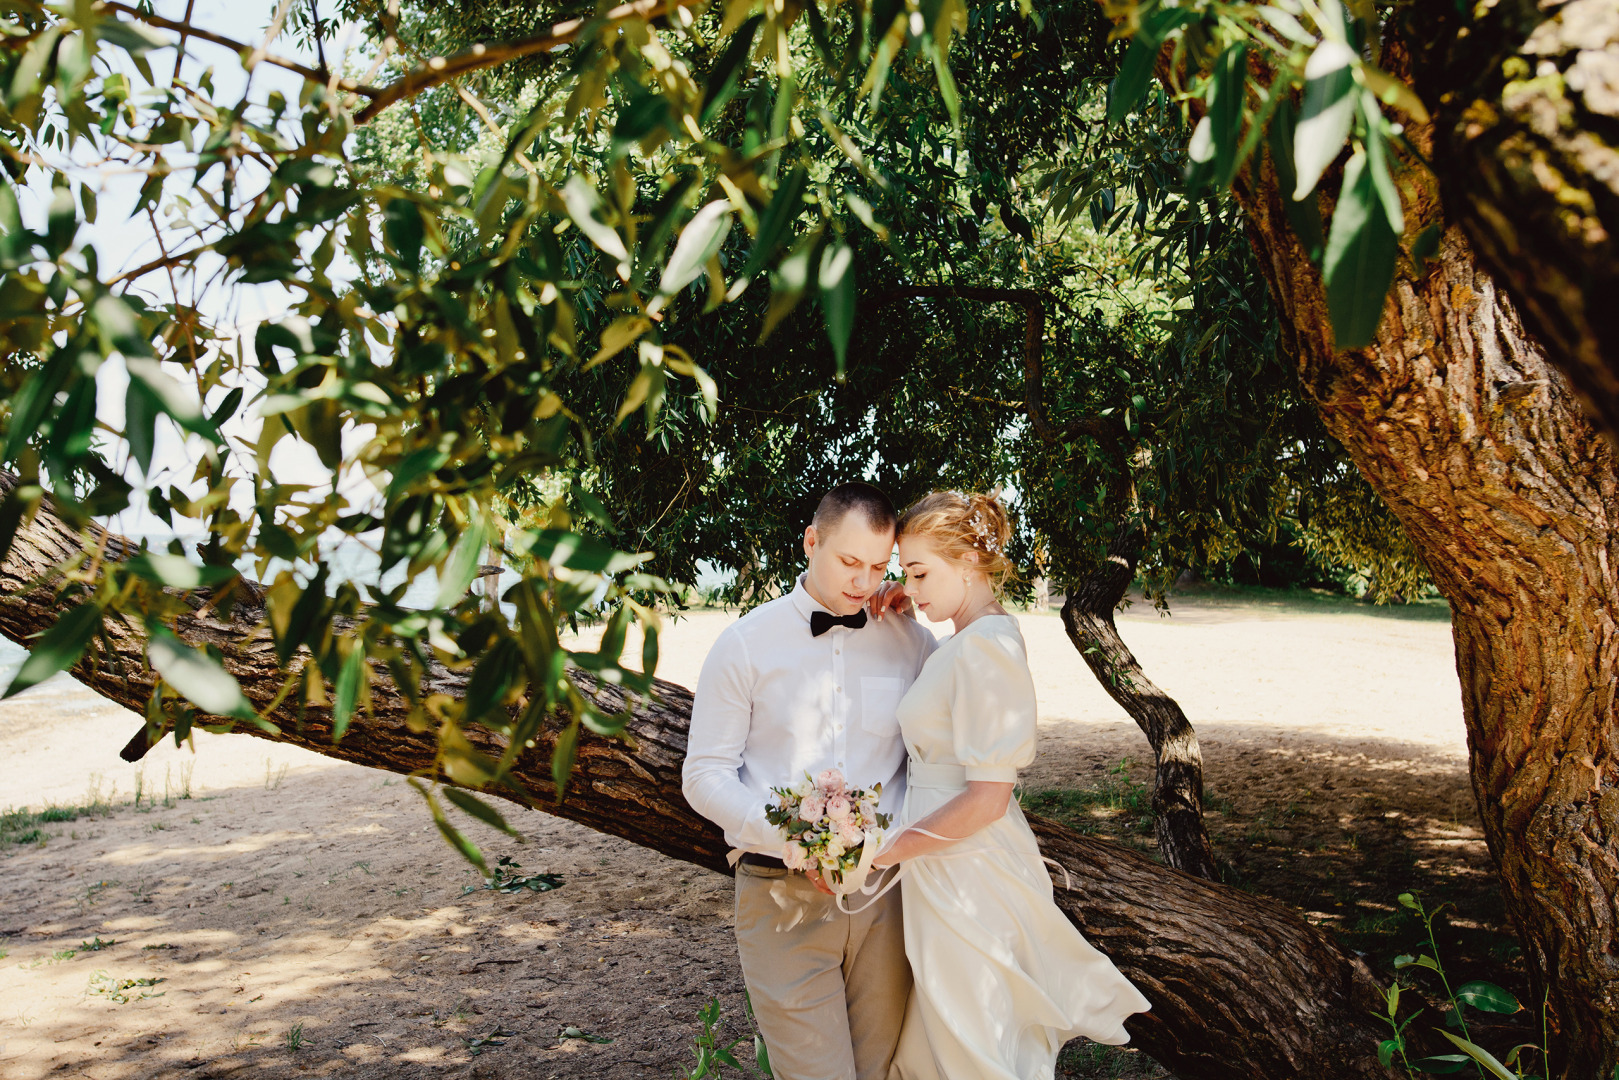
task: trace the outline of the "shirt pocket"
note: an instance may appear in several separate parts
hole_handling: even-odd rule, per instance
[[[862,706],[861,727],[870,734],[882,738],[893,738],[899,735],[897,708],[906,688],[905,680],[899,678],[885,677],[862,677],[861,682]]]

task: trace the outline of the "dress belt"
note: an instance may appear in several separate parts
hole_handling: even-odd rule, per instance
[[[929,764],[913,760],[908,762],[907,771],[907,787],[951,790],[964,790],[967,785],[965,768],[957,764]]]

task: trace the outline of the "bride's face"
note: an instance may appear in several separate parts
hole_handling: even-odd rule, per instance
[[[931,621],[943,621],[953,618],[962,608],[967,597],[968,585],[962,567],[941,558],[931,540],[912,535],[899,537],[899,562],[905,574],[904,591]]]

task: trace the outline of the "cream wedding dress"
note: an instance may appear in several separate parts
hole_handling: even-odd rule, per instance
[[[1014,799],[1002,819],[938,852],[908,860],[901,884],[906,948],[916,982],[893,1075],[908,1080],[1042,1080],[1053,1076],[1057,1052],[1075,1035],[1112,1045],[1128,1042],[1124,1019],[1151,1006],[1135,987],[1079,933],[1055,905],[1053,885],[1021,808]],[[1035,757],[1036,701],[1023,638],[1013,616],[982,616],[940,645],[897,708],[909,759],[907,796],[898,825],[915,824],[963,790],[968,780],[1011,782]]]

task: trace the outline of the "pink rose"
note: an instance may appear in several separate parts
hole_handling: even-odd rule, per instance
[[[826,800],[825,811],[826,815],[835,823],[842,823],[848,820],[852,812],[853,807],[849,799],[841,794],[837,794]]]
[[[810,860],[807,851],[802,844],[795,841],[789,841],[784,845],[783,854],[783,861],[789,869],[800,870],[810,865]]]
[[[829,769],[820,773],[815,780],[817,785],[826,795],[840,794],[846,790],[846,782],[841,772],[836,769]]]
[[[862,819],[868,823],[874,824],[876,821],[877,807],[877,803],[870,801],[860,803],[859,810]]]
[[[821,795],[816,794],[806,797],[801,803],[799,809],[799,815],[802,820],[813,823],[818,822],[821,818],[826,809],[825,801]]]
[[[849,848],[864,842],[864,831],[852,821],[845,821],[838,827],[838,836]]]

